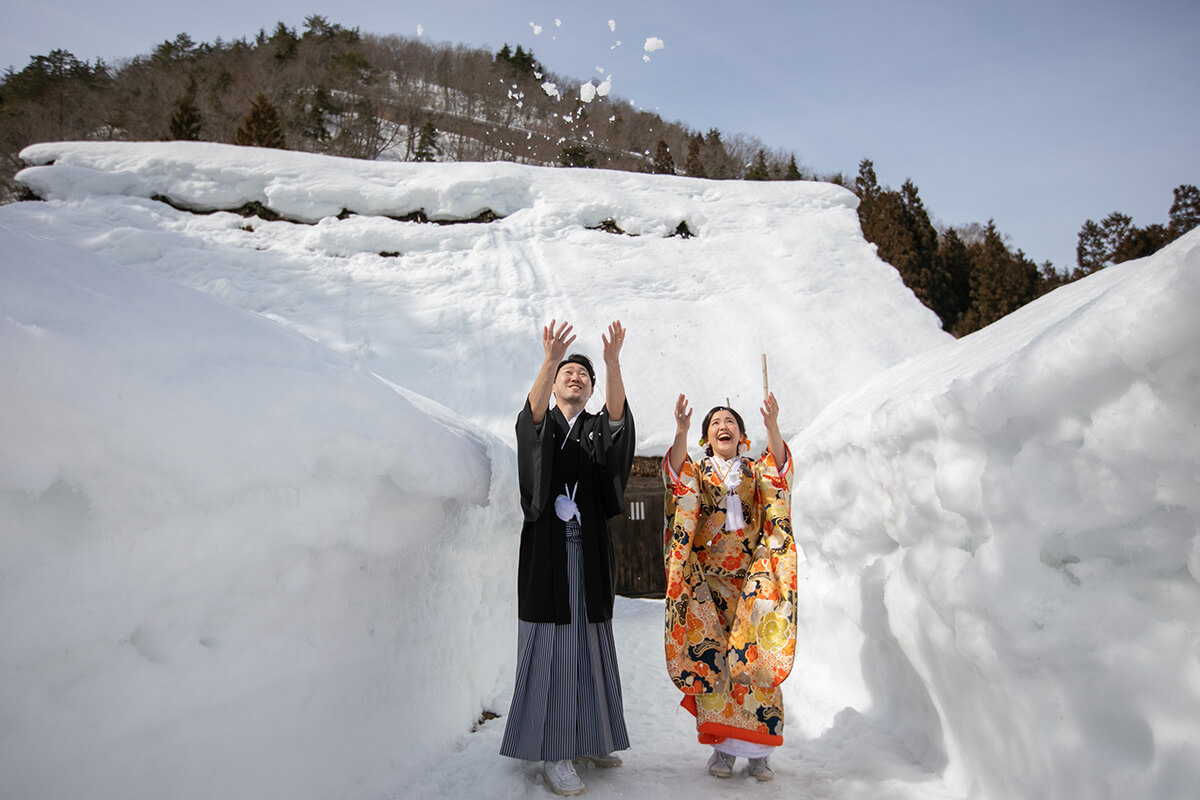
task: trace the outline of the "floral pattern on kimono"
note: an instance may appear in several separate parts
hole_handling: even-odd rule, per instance
[[[686,458],[678,476],[671,471],[667,455],[661,469],[666,490],[666,527],[664,533],[664,557],[667,579],[665,626],[665,656],[671,679],[685,695],[682,705],[696,716],[700,742],[712,744],[729,736],[765,744],[782,744],[783,712],[781,684],[791,672],[796,646],[796,581],[797,557],[790,519],[791,454],[787,453],[782,476],[769,449],[758,461],[741,457],[736,488],[746,525],[738,531],[725,531],[728,491],[724,470],[732,466],[708,457],[697,464]]]

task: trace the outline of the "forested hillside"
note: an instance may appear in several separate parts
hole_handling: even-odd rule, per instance
[[[936,225],[911,179],[899,191],[878,184],[871,161],[863,159],[857,178],[800,168],[796,153],[770,148],[751,134],[691,130],[685,123],[667,121],[609,93],[609,83],[555,75],[524,47],[505,44],[498,52],[402,37],[366,34],[313,15],[301,31],[280,24],[249,39],[197,43],[184,32],[144,54],[116,64],[83,61],[63,49],[35,57],[21,70],[9,67],[0,83],[0,203],[25,196],[12,178],[24,165],[19,152],[30,144],[47,141],[189,139],[291,149],[355,158],[415,161],[508,161],[545,166],[592,167],[729,180],[824,180],[843,185],[859,194],[862,231],[921,301],[938,314],[945,329],[959,336],[979,329],[1051,289],[1113,263],[1148,255],[1194,227],[1200,219],[1200,192],[1191,184],[1177,187],[1168,223],[1138,227],[1117,211],[1098,224],[1088,219],[1081,229],[1078,262],[1073,271],[1035,263],[1008,243],[992,222],[954,227]]]
[[[727,179],[746,177],[761,159],[769,177],[784,177],[791,163],[795,179],[802,177],[790,153],[768,153],[761,141],[742,135],[726,137],[714,129],[703,135],[608,95],[606,86],[554,75],[523,48],[505,46],[496,53],[402,37],[364,34],[312,15],[301,33],[280,23],[272,33],[230,42],[196,43],[185,32],[156,46],[151,54],[114,65],[81,62],[71,53],[59,51],[36,57],[22,71],[9,70],[0,88],[6,180],[21,166],[17,154],[27,143],[70,139],[195,139],[234,143],[242,129],[244,142],[367,159],[475,161],[508,160],[532,164],[589,166],[638,171],[675,171],[665,165],[677,161],[680,173]],[[245,125],[253,108],[275,120],[275,139],[255,139]]]

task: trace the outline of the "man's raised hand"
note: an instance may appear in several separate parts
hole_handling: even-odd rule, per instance
[[[606,364],[613,365],[619,361],[619,353],[624,341],[625,334],[625,330],[619,321],[615,321],[609,324],[607,336],[602,333],[603,353],[603,357]]]
[[[574,327],[564,320],[556,331],[556,320],[552,319],[549,326],[544,326],[542,335],[543,345],[547,359],[556,363],[562,361],[566,354],[568,348],[576,337],[570,334]]]

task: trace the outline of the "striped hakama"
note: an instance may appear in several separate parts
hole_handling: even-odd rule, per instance
[[[611,621],[590,624],[586,618],[581,530],[576,520],[567,521],[567,559],[572,621],[568,625],[519,621],[517,673],[513,696],[500,753],[505,756],[534,761],[557,761],[589,755],[602,755],[629,748]]]

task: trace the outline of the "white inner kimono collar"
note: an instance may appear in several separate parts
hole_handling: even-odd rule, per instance
[[[714,453],[709,457],[717,475],[721,478],[726,491],[724,505],[726,512],[725,531],[737,531],[745,528],[746,524],[744,517],[742,503],[737,490],[741,480],[741,457],[737,456],[727,461]]]

